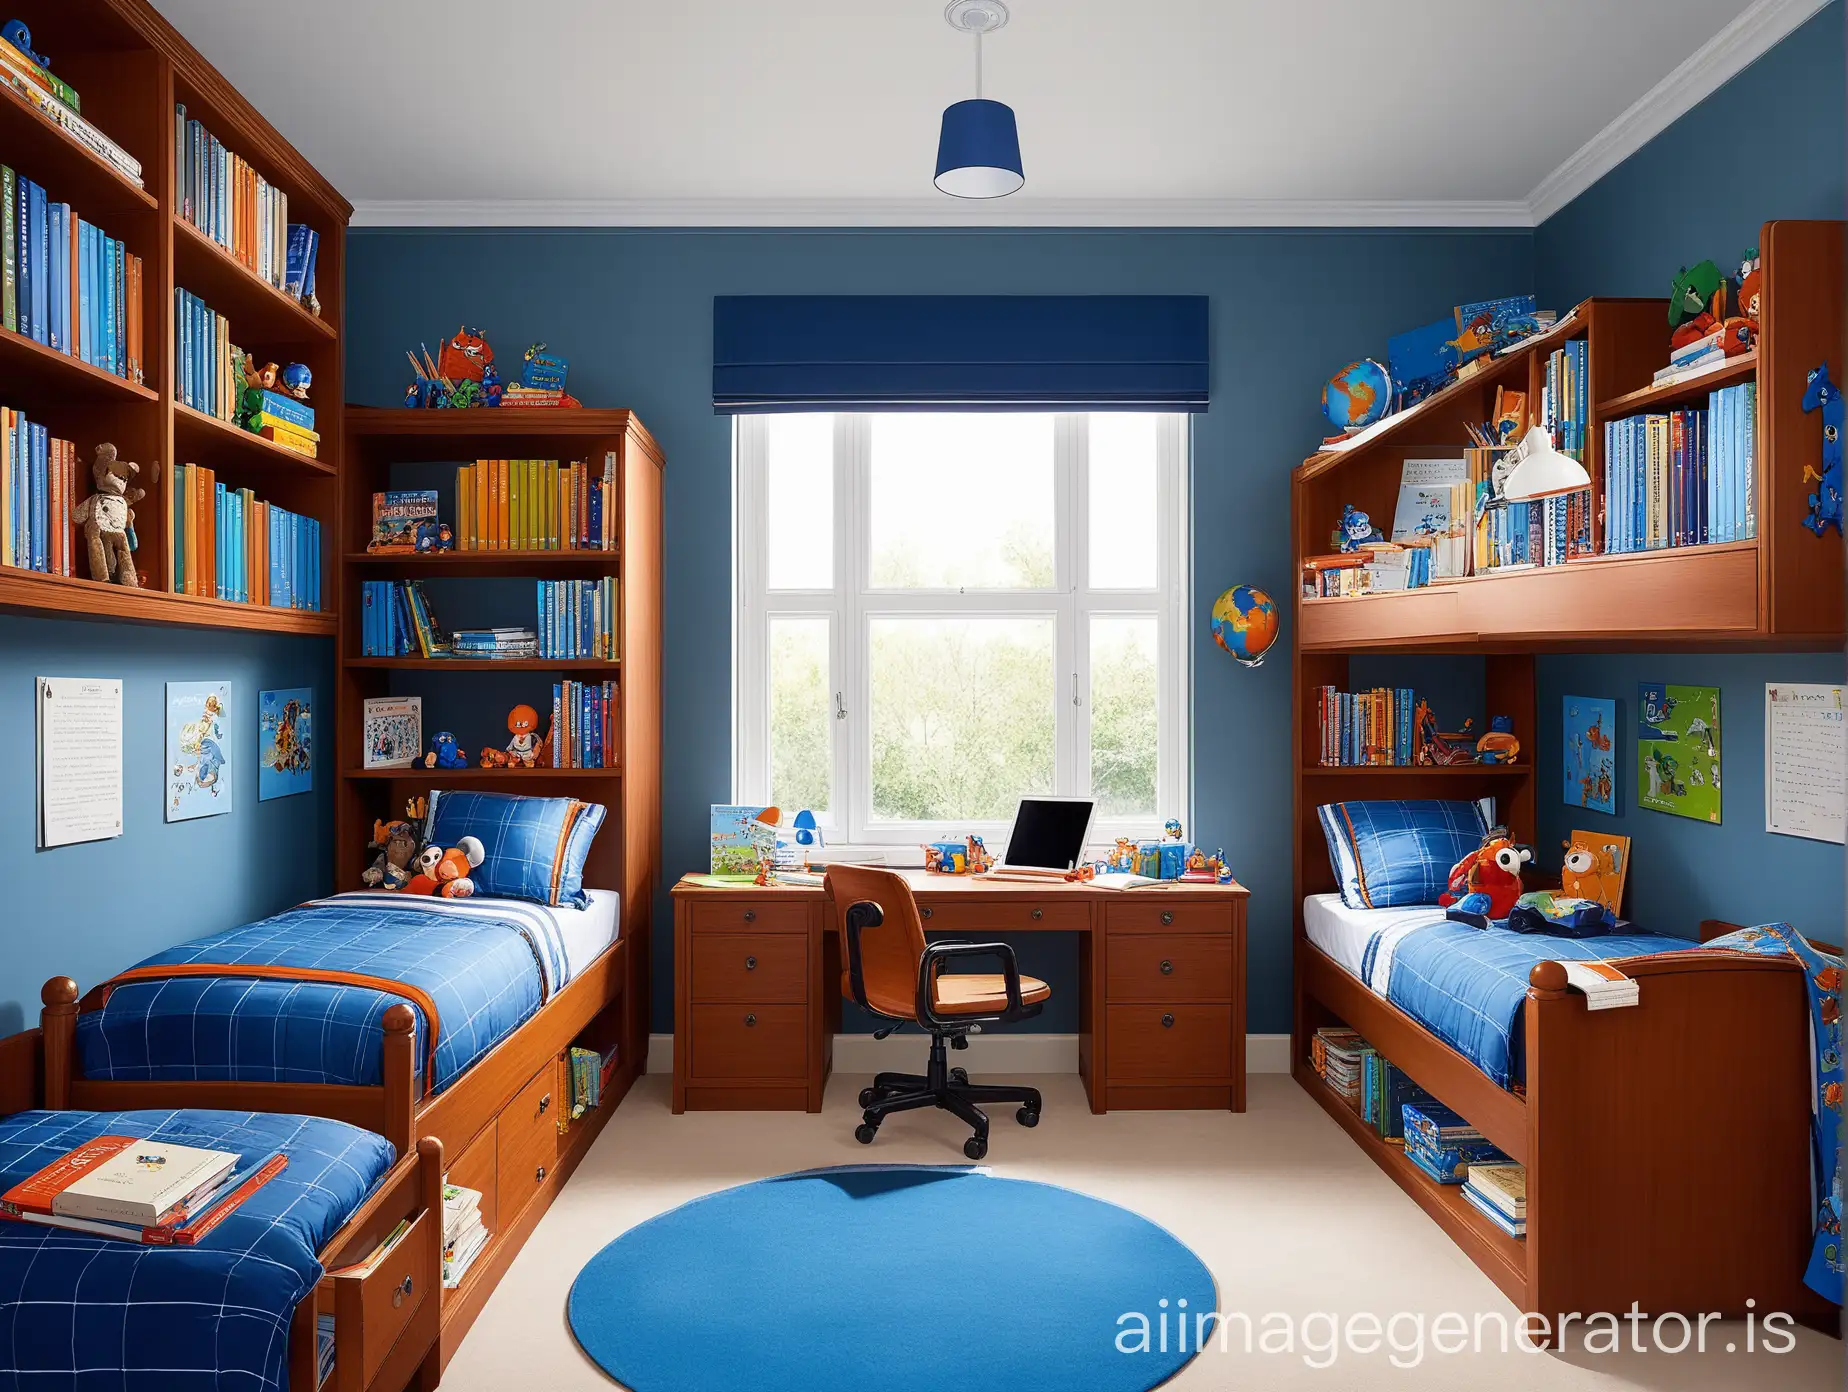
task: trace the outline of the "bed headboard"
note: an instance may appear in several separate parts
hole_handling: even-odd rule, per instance
[[[1700,933],[1699,940],[1704,943],[1739,930],[1744,926],[1721,920],[1702,920],[1700,924]],[[1822,951],[1840,955],[1843,950],[1841,946],[1822,940],[1807,933],[1803,935],[1813,946]]]

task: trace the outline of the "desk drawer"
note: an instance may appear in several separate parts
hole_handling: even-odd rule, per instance
[[[804,901],[768,899],[755,900],[701,900],[692,904],[692,923],[695,933],[714,931],[735,932],[807,932],[810,908]]]
[[[559,1087],[558,1061],[553,1058],[497,1115],[497,1214],[503,1226],[510,1222],[533,1196],[556,1161],[559,1141],[558,1118],[565,1098]]]
[[[1105,925],[1110,934],[1209,931],[1229,934],[1234,922],[1234,903],[1230,900],[1215,902],[1174,898],[1167,890],[1130,891],[1104,905]]]
[[[1230,1002],[1233,990],[1233,942],[1230,934],[1152,934],[1128,933],[1107,938],[1106,997],[1110,1002]]]
[[[807,1009],[801,1004],[739,1002],[735,1004],[696,1004],[691,1008],[690,1076],[698,1081],[795,1080],[807,1078]]]
[[[807,1000],[807,934],[706,932],[695,935],[690,945],[692,999],[696,1001],[756,1001],[772,1003],[799,1003]]]
[[[1107,1049],[1109,1076],[1113,1082],[1222,1079],[1231,1075],[1233,1051],[1232,1035],[1234,1010],[1231,1004],[1176,1004],[1172,1005],[1148,1004],[1112,1004],[1107,1007],[1108,1034]]]
[[[1016,931],[1086,931],[1091,926],[1090,909],[1086,901],[1061,898],[1057,888],[1042,896],[1033,893],[1001,900],[963,902],[949,894],[921,907],[924,927],[927,931],[1001,936]]]

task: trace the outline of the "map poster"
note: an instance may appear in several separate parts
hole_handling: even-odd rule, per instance
[[[259,693],[259,801],[312,791],[312,769],[311,688],[264,690]]]
[[[1638,770],[1637,796],[1640,807],[1715,824],[1721,823],[1721,755],[1720,688],[1644,683],[1639,685],[1637,748]]]
[[[232,811],[232,742],[227,736],[230,719],[230,682],[167,682],[165,820],[172,822],[223,814]]]
[[[1616,700],[1568,695],[1563,697],[1564,804],[1612,815],[1616,814]]]

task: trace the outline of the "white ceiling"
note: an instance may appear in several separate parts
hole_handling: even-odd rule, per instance
[[[986,94],[1016,107],[1028,182],[1021,195],[972,207],[930,187],[940,108],[973,93],[972,41],[949,30],[937,0],[305,0],[314,13],[245,0],[154,0],[158,8],[355,204],[359,222],[1062,222],[1081,223],[1450,222],[1525,225],[1556,207],[1819,7],[1824,0],[1011,0],[1013,22],[986,41]]]

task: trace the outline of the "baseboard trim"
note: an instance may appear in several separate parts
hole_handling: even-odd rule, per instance
[[[1078,1072],[1078,1036],[1074,1034],[997,1034],[972,1037],[969,1050],[958,1055],[958,1062],[973,1072],[1045,1074]],[[869,1074],[881,1071],[911,1071],[918,1067],[922,1037],[907,1031],[877,1041],[869,1034],[839,1034],[834,1041],[834,1070],[844,1073]],[[1250,1034],[1246,1036],[1247,1074],[1289,1073],[1289,1034]],[[670,1033],[650,1036],[648,1072],[672,1074],[674,1038]]]

